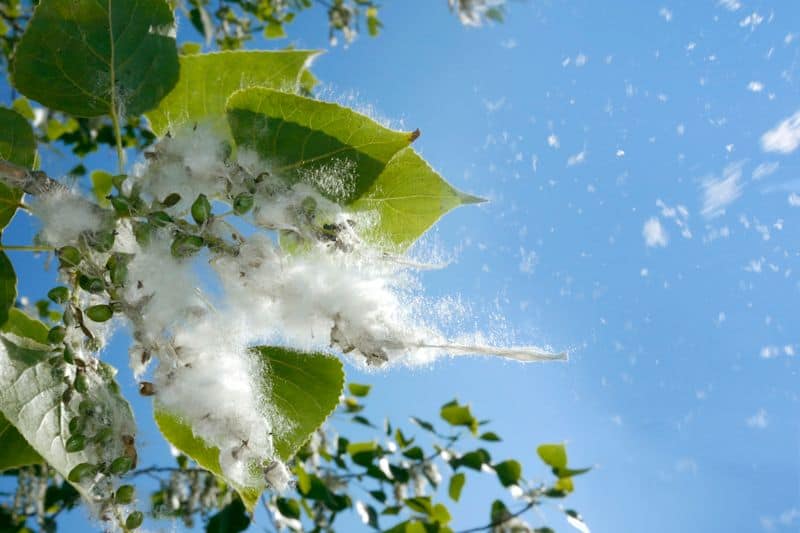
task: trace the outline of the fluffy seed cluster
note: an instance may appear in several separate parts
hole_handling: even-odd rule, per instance
[[[331,199],[349,195],[354,181],[354,165],[345,160],[328,164],[291,180],[272,171],[276,166],[243,149],[233,158],[228,144],[211,131],[200,127],[163,140],[137,167],[122,192],[137,191],[145,201],[158,206],[175,222],[153,230],[144,243],[136,235],[135,222],[123,217],[117,223],[113,252],[129,258],[121,308],[130,323],[135,343],[130,352],[131,367],[138,378],[147,372],[150,360],[159,362],[148,385],[160,408],[179,417],[201,438],[220,449],[219,462],[226,476],[242,487],[267,483],[280,490],[289,482],[288,471],[275,457],[271,434],[288,426],[268,403],[269,377],[249,349],[260,344],[274,344],[309,350],[333,350],[362,365],[422,364],[446,354],[496,354],[523,361],[560,358],[531,348],[500,349],[474,342],[481,336],[471,335],[468,342],[452,342],[433,322],[420,318],[434,305],[417,295],[416,263],[388,255],[360,240],[356,229],[375,222],[374,214],[349,214]],[[58,198],[43,197],[35,209],[44,223],[42,238],[55,247],[73,243],[87,232],[98,231],[105,221],[85,199],[60,193]],[[215,213],[199,225],[209,248],[186,256],[175,254],[175,233],[191,221],[192,204],[202,194],[213,202]],[[243,195],[252,199],[252,207],[234,215],[230,206]],[[57,203],[60,216],[49,216]]]

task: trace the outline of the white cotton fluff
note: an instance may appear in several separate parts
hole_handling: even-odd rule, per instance
[[[67,245],[74,245],[82,233],[89,231],[96,231],[102,229],[103,220],[95,205],[73,191],[56,189],[39,195],[31,206],[31,211],[42,223],[41,238],[48,244],[54,247],[61,247]]]
[[[181,198],[180,202],[172,209],[176,212],[186,212],[199,194],[203,193],[210,197],[221,195],[225,192],[225,176],[229,171],[224,162],[225,146],[217,135],[213,134],[208,125],[200,125],[195,129],[182,130],[178,135],[160,141],[153,160],[147,165],[138,165],[134,173],[143,190],[157,200],[162,200],[172,193],[178,193]]]
[[[194,272],[191,262],[174,260],[170,248],[172,240],[170,235],[166,230],[154,234],[147,246],[139,250],[128,265],[128,273],[124,296],[126,301],[139,308],[146,325],[146,331],[151,333],[151,339],[136,339],[140,342],[155,342],[155,338],[169,330],[203,308],[203,303],[197,291],[201,283]]]
[[[168,411],[179,416],[192,427],[194,433],[220,449],[219,462],[226,476],[241,486],[255,486],[263,482],[262,462],[274,454],[271,436],[271,418],[262,390],[256,390],[255,385],[263,383],[264,370],[248,352],[248,345],[243,343],[251,337],[244,322],[210,312],[203,317],[181,329],[174,337],[176,357],[173,361],[162,360],[155,374],[155,387],[159,403]]]

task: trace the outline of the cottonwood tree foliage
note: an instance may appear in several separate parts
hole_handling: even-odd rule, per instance
[[[488,347],[472,340],[453,340],[419,317],[420,303],[407,296],[408,278],[417,266],[403,252],[448,210],[482,200],[452,187],[411,148],[420,132],[394,130],[348,108],[312,98],[316,80],[309,71],[315,50],[247,51],[238,49],[262,23],[267,37],[278,37],[294,13],[311,6],[306,1],[220,2],[212,17],[203,2],[174,7],[163,0],[41,0],[33,11],[24,3],[3,3],[1,12],[11,85],[24,96],[0,111],[0,230],[22,208],[39,219],[42,227],[33,245],[2,245],[2,249],[47,251],[57,259],[60,283],[29,311],[18,297],[16,272],[4,250],[0,255],[0,467],[17,478],[17,490],[0,508],[0,528],[54,530],[58,513],[82,503],[108,530],[135,530],[148,514],[181,518],[189,526],[199,513],[211,531],[242,531],[260,500],[277,528],[329,530],[340,512],[354,508],[366,525],[398,531],[449,531],[450,512],[427,485],[440,486],[446,466],[449,498],[457,501],[469,470],[492,472],[518,501],[516,511],[495,500],[485,529],[528,530],[520,515],[547,499],[564,497],[573,490],[572,477],[586,471],[569,469],[563,445],[541,445],[539,455],[556,476],[552,486],[525,482],[516,460],[494,461],[486,449],[473,443],[462,449],[463,433],[485,442],[500,440],[457,401],[443,405],[440,416],[452,428],[441,432],[428,422],[414,420],[431,438],[424,447],[387,422],[381,430],[359,412],[368,387],[351,383],[342,402],[344,375],[338,353],[363,366],[424,363],[442,354],[493,353],[525,362],[563,357],[528,348]],[[114,378],[118,370],[101,359],[103,348],[114,326],[125,325],[131,333],[130,364],[142,395],[152,397],[155,420],[164,437],[179,453],[177,467],[138,467],[135,417]],[[37,145],[57,141],[80,157],[104,143],[116,147],[119,172],[90,172],[93,200],[37,167]],[[351,40],[363,13],[370,34],[380,27],[374,2],[337,0],[327,5],[331,29]],[[353,443],[322,426],[337,406],[355,422],[375,430],[377,440]],[[173,38],[176,8],[223,51],[203,54]],[[500,16],[496,2],[449,2],[467,25]],[[149,499],[137,495],[132,480],[141,475],[161,476],[162,488]],[[136,148],[136,164],[126,165],[126,148]],[[576,512],[568,510],[568,521],[584,528]],[[352,492],[367,483],[369,500]],[[72,174],[87,173],[80,163]]]

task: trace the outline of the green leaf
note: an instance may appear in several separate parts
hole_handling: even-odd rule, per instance
[[[157,108],[146,114],[152,129],[159,137],[165,135],[170,128],[174,129],[181,124],[198,122],[207,119],[218,123],[227,131],[225,120],[225,103],[229,96],[238,90],[250,87],[268,87],[295,90],[300,82],[301,74],[318,52],[314,51],[229,51],[214,53],[180,56],[180,77],[176,86],[160,103]]]
[[[157,425],[167,441],[202,467],[220,477],[225,478],[219,463],[219,448],[209,445],[201,438],[194,435],[190,426],[185,423],[178,417],[173,415],[162,409],[156,403],[154,411],[154,417]],[[264,487],[242,487],[226,479],[228,483],[236,489],[248,510],[253,510]]]
[[[296,519],[300,519],[300,507],[297,501],[293,499],[281,498],[277,498],[276,505],[281,514],[287,518]]]
[[[265,88],[253,88],[235,92],[227,102],[226,108],[231,131],[238,146],[255,150],[264,160],[274,162],[273,173],[291,184],[302,181],[310,182],[328,197],[347,203],[360,197],[374,182],[394,155],[413,141],[419,133],[395,131],[384,127],[368,117],[342,106]],[[322,171],[326,176],[325,181],[314,178]]]
[[[491,442],[497,442],[503,440],[496,433],[492,432],[485,432],[479,436],[479,439]]]
[[[0,449],[3,450],[0,454],[0,471],[11,469],[33,464],[38,464],[43,461],[41,457],[30,445],[14,426],[0,413]]]
[[[206,533],[237,533],[246,530],[250,525],[250,517],[246,514],[246,510],[242,500],[235,498],[228,505],[209,519],[206,529]]]
[[[460,405],[454,400],[442,406],[440,413],[441,418],[448,422],[451,426],[461,426],[468,427],[473,434],[477,434],[478,425],[478,421],[471,413],[470,407],[465,405]]]
[[[424,496],[426,497],[417,497],[405,499],[404,502],[408,508],[413,511],[427,515],[431,514],[433,509],[430,497]]]
[[[95,117],[116,112],[122,115],[138,115],[154,107],[172,89],[178,78],[178,58],[175,39],[165,34],[174,24],[171,9],[165,0],[42,0],[36,8],[24,35],[17,46],[12,67],[12,84],[23,94],[49,107],[82,117]]]
[[[9,317],[10,310],[15,304],[17,293],[17,279],[11,262],[5,253],[0,251],[0,326],[6,323]]]
[[[511,517],[511,513],[503,502],[499,500],[494,500],[491,506],[490,517],[490,521],[493,523],[499,523],[507,520]]]
[[[522,470],[521,464],[515,460],[508,460],[492,466],[494,467],[500,482],[504,487],[508,487],[517,484],[521,476]]]
[[[379,221],[362,235],[372,241],[402,250],[409,246],[422,235],[447,212],[461,205],[484,202],[483,199],[459,192],[450,185],[421,157],[411,147],[398,151],[367,190],[349,206],[355,211],[376,212]]]
[[[452,477],[449,483],[448,493],[451,499],[457,502],[459,501],[462,490],[466,481],[466,477],[464,473],[455,473]]]
[[[281,23],[277,21],[272,20],[267,23],[265,28],[264,33],[265,38],[270,39],[278,39],[286,37],[286,33]]]
[[[281,460],[288,461],[304,445],[314,431],[319,428],[336,407],[344,384],[344,374],[342,364],[338,358],[320,353],[306,353],[278,347],[261,346],[254,349],[268,365],[271,384],[270,403],[280,417],[289,422],[291,430],[273,436],[276,450]]]
[[[272,435],[278,458],[286,462],[303,446],[310,436],[324,421],[336,406],[343,387],[344,376],[340,359],[319,353],[303,353],[277,347],[261,347],[253,348],[252,353],[263,361],[267,369],[265,381],[260,385],[268,399],[270,410],[285,422],[286,431]],[[154,413],[156,422],[167,441],[204,468],[224,478],[219,461],[219,449],[206,443],[201,436],[194,435],[192,428],[175,415],[164,410],[156,404]],[[248,510],[253,510],[265,485],[243,487],[232,484],[239,493]]]
[[[567,466],[567,456],[565,446],[562,444],[544,444],[537,447],[537,452],[540,458],[548,465],[555,469],[565,469]]]
[[[111,194],[113,186],[113,176],[108,172],[100,170],[96,170],[91,173],[92,190],[99,205],[103,207],[110,207],[110,202],[107,197]]]
[[[84,372],[88,386],[85,394],[64,395],[67,385],[51,363],[51,354],[48,347],[37,342],[47,328],[43,325],[35,327],[33,319],[22,319],[20,314],[14,313],[10,319],[19,322],[3,328],[0,343],[0,409],[7,422],[11,423],[37,453],[65,479],[80,464],[97,465],[125,455],[126,447],[121,436],[135,436],[136,429],[130,405],[119,395],[119,387],[113,379],[114,369],[102,363],[97,372],[88,366]],[[91,429],[98,431],[107,427],[113,436],[99,446],[87,446],[85,450],[69,453],[65,446],[71,435],[68,429],[68,421],[81,414],[81,405],[92,405],[97,418],[91,425]],[[85,478],[75,484],[80,493],[87,495],[93,478]],[[30,331],[35,340],[18,334]]]
[[[368,395],[371,389],[371,385],[367,385],[355,383],[348,383],[348,389],[351,394],[358,397],[364,397]]]
[[[36,142],[32,128],[27,120],[16,111],[0,107],[0,158],[23,167],[33,168],[36,157]],[[13,217],[22,198],[23,192],[18,189],[13,189],[0,183],[0,231],[6,227]]]

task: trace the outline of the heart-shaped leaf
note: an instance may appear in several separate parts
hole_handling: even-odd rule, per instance
[[[171,7],[163,0],[40,0],[16,49],[12,69],[12,83],[23,94],[49,107],[83,117],[93,117],[107,114],[136,115],[153,108],[174,86],[178,78],[178,57],[175,39],[166,34],[172,30],[174,22]]]
[[[287,429],[273,434],[273,440],[278,459],[288,461],[333,411],[343,390],[344,378],[341,361],[337,358],[319,353],[304,353],[277,347],[260,346],[252,349],[252,354],[263,362],[266,369],[264,382],[259,384],[268,399],[270,410],[282,422],[281,427]],[[177,416],[162,409],[156,404],[155,419],[164,437],[175,447],[194,460],[201,466],[225,479],[219,460],[219,448],[208,445],[201,435],[195,435],[191,427]],[[248,509],[253,509],[265,484],[245,487],[234,485]]]

